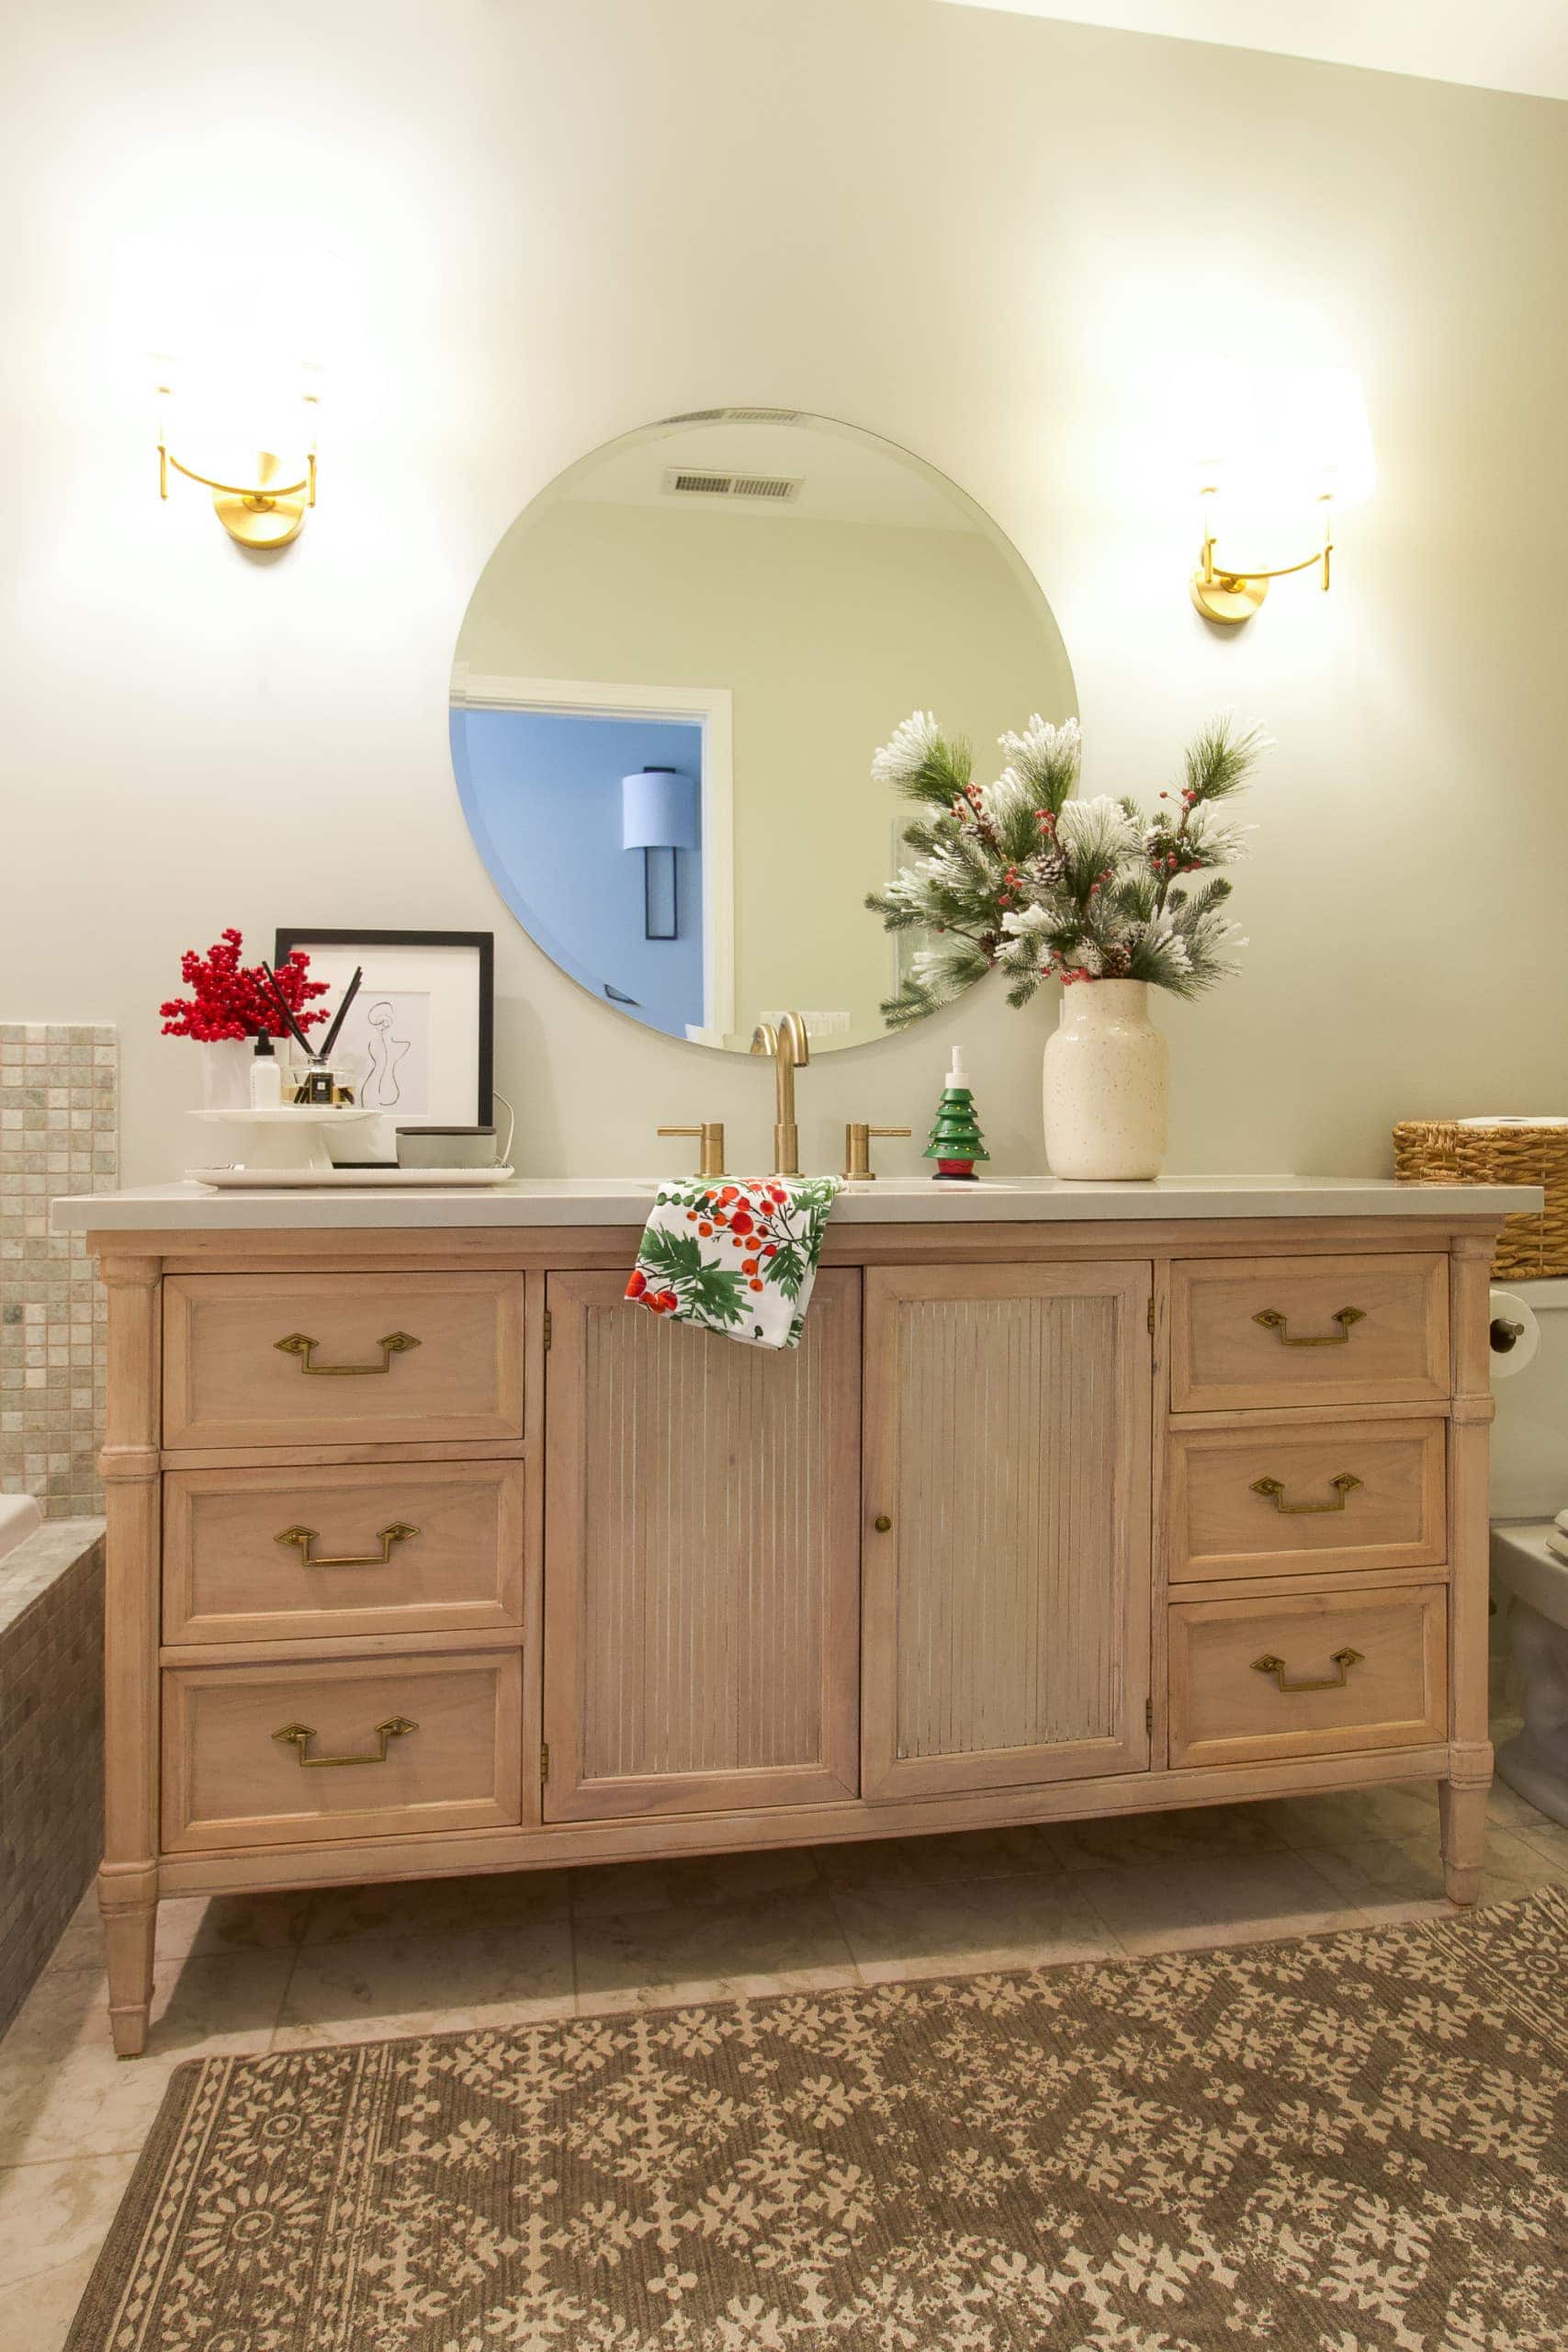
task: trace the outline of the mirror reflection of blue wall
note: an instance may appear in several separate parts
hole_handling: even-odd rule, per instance
[[[678,922],[674,939],[646,939],[644,853],[623,848],[623,777],[643,768],[670,768],[701,779],[703,728],[677,721],[468,706],[452,712],[453,756],[467,820],[492,880],[535,940],[583,986],[615,1002],[632,999],[646,1023],[678,1037],[704,1022],[702,847],[652,853],[661,868],[676,862]],[[662,922],[669,900],[665,888],[658,910]]]

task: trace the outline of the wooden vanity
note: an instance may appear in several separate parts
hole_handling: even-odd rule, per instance
[[[1032,1822],[1424,1778],[1438,1781],[1449,1894],[1476,1897],[1487,1786],[1487,1269],[1499,1218],[1528,1193],[1383,1186],[1035,1186],[961,1201],[887,1188],[839,1204],[800,1351],[777,1356],[676,1327],[622,1304],[644,1200],[559,1182],[485,1195],[219,1196],[188,1186],[57,1204],[57,1222],[91,1228],[110,1298],[107,1855],[101,1878],[116,2049],[144,2045],[159,1894],[305,1886]]]

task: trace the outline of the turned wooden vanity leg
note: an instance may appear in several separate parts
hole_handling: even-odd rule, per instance
[[[105,1856],[97,1885],[106,1935],[110,2023],[115,2050],[121,2057],[138,2056],[145,2047],[151,2001],[158,1883],[158,1662],[160,1559],[160,1270],[157,1258],[107,1255],[100,1267],[108,1295],[108,1375],[106,1440],[102,1456],[106,1513],[105,1703]]]
[[[1450,1771],[1439,1786],[1441,1844],[1447,1894],[1457,1905],[1478,1900],[1485,1851],[1487,1803],[1494,1764],[1489,1736],[1490,1690],[1489,1629],[1490,1537],[1488,1509],[1489,1430],[1495,1409],[1490,1385],[1488,1297],[1493,1243],[1487,1236],[1456,1234],[1450,1239],[1451,1417],[1449,1434],[1448,1503],[1450,1553]]]
[[[152,1985],[157,1906],[157,1868],[118,1868],[106,1863],[98,1874],[97,1892],[105,1935],[110,2032],[117,2055],[123,2058],[140,2056],[145,2048]]]
[[[1479,1782],[1440,1781],[1438,1788],[1441,1847],[1446,1893],[1450,1901],[1458,1905],[1473,1905],[1479,1898],[1485,1853],[1487,1812],[1490,1779]]]

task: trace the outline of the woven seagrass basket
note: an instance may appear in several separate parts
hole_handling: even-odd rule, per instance
[[[1545,1188],[1545,1205],[1540,1213],[1510,1216],[1504,1222],[1492,1268],[1498,1278],[1530,1279],[1568,1274],[1568,1119],[1548,1122],[1519,1119],[1494,1121],[1410,1121],[1394,1125],[1395,1177],[1403,1181],[1461,1184],[1534,1183]]]

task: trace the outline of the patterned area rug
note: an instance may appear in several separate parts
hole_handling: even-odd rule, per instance
[[[77,2318],[68,2352],[1558,2352],[1568,2340],[1568,1898],[1554,1891],[1447,1922],[1121,1963],[886,1986],[259,2057],[199,2061],[179,2069]]]

